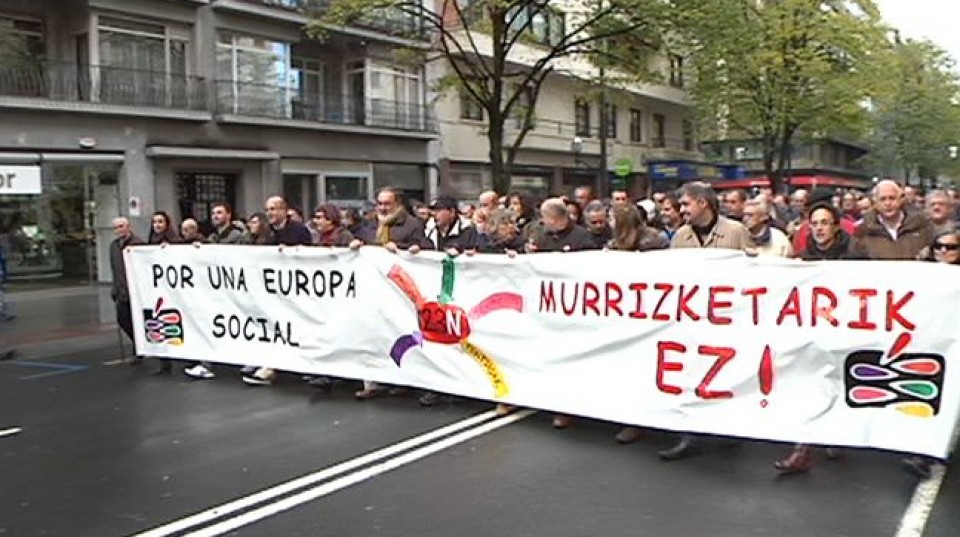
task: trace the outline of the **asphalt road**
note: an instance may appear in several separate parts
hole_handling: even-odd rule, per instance
[[[563,432],[552,429],[548,413],[516,413],[506,418],[495,417],[486,402],[461,402],[422,409],[413,395],[355,402],[352,383],[325,395],[290,375],[271,388],[243,386],[235,369],[223,367],[213,381],[191,381],[180,375],[150,376],[156,365],[105,365],[116,353],[88,352],[52,362],[0,362],[0,431],[17,425],[23,431],[0,437],[0,536],[104,536],[145,535],[343,536],[624,536],[737,537],[750,535],[875,537],[896,535],[919,481],[901,469],[897,454],[852,450],[840,461],[821,461],[810,475],[778,477],[770,464],[789,447],[762,443],[714,443],[698,458],[670,463],[660,462],[655,451],[670,444],[672,436],[653,432],[635,444],[624,447],[613,442],[616,425],[582,420]],[[933,537],[960,536],[960,478],[948,471],[923,534]]]

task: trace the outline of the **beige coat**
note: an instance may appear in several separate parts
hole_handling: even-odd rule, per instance
[[[754,247],[748,231],[741,223],[719,216],[716,224],[707,237],[705,241],[701,244],[694,229],[688,224],[683,225],[676,233],[671,242],[671,248],[716,248],[741,250],[745,251]]]

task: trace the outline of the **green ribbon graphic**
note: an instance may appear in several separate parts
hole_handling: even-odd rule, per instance
[[[446,304],[453,302],[453,294],[456,272],[454,258],[448,255],[442,262],[442,283],[439,303]]]

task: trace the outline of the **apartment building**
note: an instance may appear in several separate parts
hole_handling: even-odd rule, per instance
[[[352,205],[371,198],[377,186],[394,184],[423,199],[435,170],[431,144],[439,134],[428,102],[423,65],[400,63],[392,52],[397,47],[427,47],[426,41],[409,37],[414,20],[380,15],[354,27],[333,30],[320,42],[302,32],[307,19],[295,0],[6,0],[0,3],[0,34],[11,37],[0,40],[0,232],[5,244],[11,278],[58,279],[75,282],[108,280],[112,217],[130,215],[137,233],[146,234],[152,211],[165,210],[176,220],[191,217],[205,223],[213,202],[227,200],[241,216],[261,209],[266,196],[279,193],[308,211],[322,200]]]
[[[814,139],[802,139],[793,144],[786,165],[784,185],[792,190],[798,188],[810,189],[820,187],[838,188],[869,189],[874,181],[872,172],[864,165],[862,158],[869,153],[869,148],[857,142],[841,138],[822,137]],[[719,141],[704,141],[702,145],[708,159],[717,162],[732,162],[745,170],[745,177],[732,180],[721,180],[714,182],[718,189],[735,188],[746,189],[769,186],[770,182],[763,171],[763,144],[757,139],[731,139]]]
[[[649,190],[647,163],[680,160],[702,161],[692,124],[688,119],[691,102],[684,90],[684,65],[681,57],[661,55],[651,60],[651,71],[662,73],[662,80],[656,84],[619,84],[608,88],[606,100],[607,160],[601,163],[600,129],[602,104],[598,98],[597,69],[584,59],[566,58],[557,62],[556,71],[544,83],[535,107],[535,126],[523,142],[512,171],[511,188],[541,195],[569,193],[577,186],[594,183],[603,166],[613,179],[615,169],[629,172],[623,179],[639,195]],[[440,189],[465,200],[492,186],[486,135],[486,123],[483,110],[464,96],[449,92],[437,98],[436,107],[440,133],[439,144]],[[550,19],[540,22],[546,28],[538,34],[543,39],[555,39],[564,33],[549,30],[564,27],[565,3],[559,0],[551,5]],[[535,43],[525,42],[512,48],[510,61],[522,65],[541,54]],[[504,143],[511,144],[522,125],[518,119],[507,124]],[[431,67],[430,78],[450,74],[449,66]]]

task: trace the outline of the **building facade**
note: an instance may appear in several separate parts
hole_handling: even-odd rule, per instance
[[[684,71],[682,58],[657,55],[651,59],[650,70],[662,74],[662,80],[655,84],[611,84],[604,90],[606,106],[599,100],[598,69],[583,58],[565,57],[553,63],[554,71],[544,82],[534,108],[535,125],[523,141],[511,174],[511,187],[541,196],[569,193],[578,185],[593,184],[604,168],[611,179],[618,176],[639,196],[650,190],[646,163],[653,161],[702,160],[689,114],[692,103],[684,89]],[[440,189],[460,198],[472,198],[492,185],[485,115],[478,105],[455,91],[449,91],[437,98],[436,108],[440,131],[439,146]],[[507,61],[521,68],[544,53],[535,42],[541,25],[543,39],[557,38],[553,28],[569,28],[576,24],[578,3],[558,0],[550,4],[549,17],[530,25],[534,39],[523,40],[512,47]],[[521,119],[511,120],[506,124],[505,145],[511,145],[522,125]],[[601,111],[606,108],[607,160],[601,163]],[[451,75],[452,69],[440,62],[430,74],[431,78]],[[493,54],[483,46],[477,46],[481,54]],[[483,35],[476,30],[461,30],[475,35]],[[470,37],[459,37],[465,44]]]
[[[323,200],[350,206],[371,199],[376,188],[388,184],[401,187],[413,197],[425,198],[436,175],[434,149],[438,130],[427,96],[424,65],[401,63],[392,52],[396,47],[427,47],[426,41],[411,39],[408,26],[418,21],[372,16],[369,25],[333,30],[321,41],[309,38],[303,29],[307,19],[296,0],[5,0],[0,7],[0,32],[14,37],[0,43],[0,177],[17,176],[19,181],[0,183],[0,235],[4,236],[10,278],[63,279],[72,282],[106,281],[110,278],[108,253],[113,216],[129,215],[138,234],[147,234],[151,213],[164,210],[177,221],[190,217],[206,223],[213,202],[230,201],[239,217],[262,209],[265,197],[280,193],[307,212]]]
[[[862,158],[870,152],[867,147],[858,143],[839,138],[818,138],[810,140],[798,140],[791,149],[784,173],[784,186],[791,190],[799,188],[806,189],[820,187],[849,188],[865,190],[873,185],[873,174],[864,166]],[[746,177],[730,180],[720,180],[715,183],[718,188],[749,188],[769,186],[769,180],[764,176],[763,147],[759,140],[743,139],[717,140],[702,143],[707,159],[716,162],[731,162],[745,170]]]

